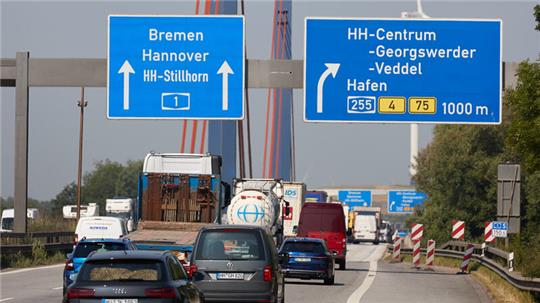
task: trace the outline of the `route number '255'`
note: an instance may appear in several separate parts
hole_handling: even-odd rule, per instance
[[[347,99],[347,112],[350,113],[375,113],[375,106],[376,98],[371,96],[349,96]]]

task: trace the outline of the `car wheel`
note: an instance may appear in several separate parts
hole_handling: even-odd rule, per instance
[[[340,260],[339,265],[339,269],[341,270],[345,270],[346,268],[346,260]]]
[[[324,278],[324,284],[327,285],[333,285],[335,281],[335,276],[331,276],[331,277]]]

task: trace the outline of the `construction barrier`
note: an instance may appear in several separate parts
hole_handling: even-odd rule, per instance
[[[428,242],[426,254],[426,264],[428,267],[432,267],[434,262],[435,250],[436,243],[434,240],[430,239]]]
[[[452,230],[451,235],[452,239],[463,240],[464,240],[465,232],[465,223],[464,221],[452,220]]]
[[[400,261],[401,245],[401,239],[400,237],[396,237],[395,242],[394,240],[393,253],[392,255],[394,260],[399,261]]]
[[[411,231],[411,240],[421,240],[423,236],[423,224],[415,224],[417,223],[413,224]]]
[[[463,273],[467,272],[469,263],[472,257],[474,249],[474,245],[469,243],[470,244],[468,244],[463,256],[463,260],[460,267],[462,273]]]
[[[415,267],[419,267],[420,263],[421,252],[420,247],[420,240],[414,240],[413,243],[414,243],[413,248],[413,263]]]
[[[494,242],[496,238],[494,237],[493,232],[493,222],[485,222],[484,238],[484,242],[489,243]]]

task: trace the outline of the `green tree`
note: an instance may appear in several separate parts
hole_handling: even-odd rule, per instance
[[[135,161],[131,160],[127,162],[127,163],[120,174],[115,186],[115,194],[118,196],[123,196],[133,198],[137,197],[138,189],[138,178],[139,174],[142,170],[143,162],[144,161],[140,160]]]
[[[61,192],[57,194],[55,198],[51,200],[52,210],[54,214],[61,214],[63,206],[68,205],[72,205],[77,203],[77,185],[73,182],[64,187]]]
[[[108,160],[97,162],[94,170],[85,174],[83,179],[84,185],[82,191],[82,196],[81,200],[86,204],[91,203],[97,203],[100,208],[100,212],[104,212],[106,199],[116,196],[116,184],[124,168],[120,163]]]
[[[536,5],[534,8],[534,13],[535,19],[537,23],[535,29],[540,31],[540,5]]]

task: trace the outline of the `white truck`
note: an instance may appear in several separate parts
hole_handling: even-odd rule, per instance
[[[297,235],[293,230],[294,226],[298,226],[300,215],[301,210],[305,202],[306,184],[299,182],[283,182],[283,190],[284,194],[283,198],[284,202],[289,202],[289,214],[287,215],[284,214],[285,207],[280,207],[280,216],[283,216],[283,233],[284,237],[293,237]]]
[[[95,203],[88,203],[90,204],[80,206],[80,217],[90,217],[99,216],[99,207],[100,206]],[[77,205],[66,205],[62,207],[63,218],[68,219],[76,219],[77,217]]]
[[[15,209],[12,208],[8,209],[4,209],[2,212],[1,222],[1,226],[0,231],[3,232],[12,232],[14,221],[14,210]],[[37,219],[39,216],[39,212],[37,208],[27,208],[27,218],[33,220]]]
[[[280,180],[272,179],[234,179],[232,191],[234,195],[229,206],[228,205],[223,224],[255,225],[264,227],[271,231],[275,238],[277,243],[281,243],[283,237],[282,220],[280,216],[280,209],[282,205],[283,197],[283,184]]]
[[[135,203],[134,199],[128,198],[113,198],[111,199],[106,199],[106,215],[112,217],[116,217],[121,218],[126,220],[127,224],[127,228],[129,232],[135,231],[136,224]]]
[[[353,207],[351,212],[352,218],[349,223],[352,230],[351,233],[351,239],[353,243],[366,242],[371,242],[374,244],[379,244],[379,240],[380,228],[382,221],[381,215],[381,211],[380,207]]]

